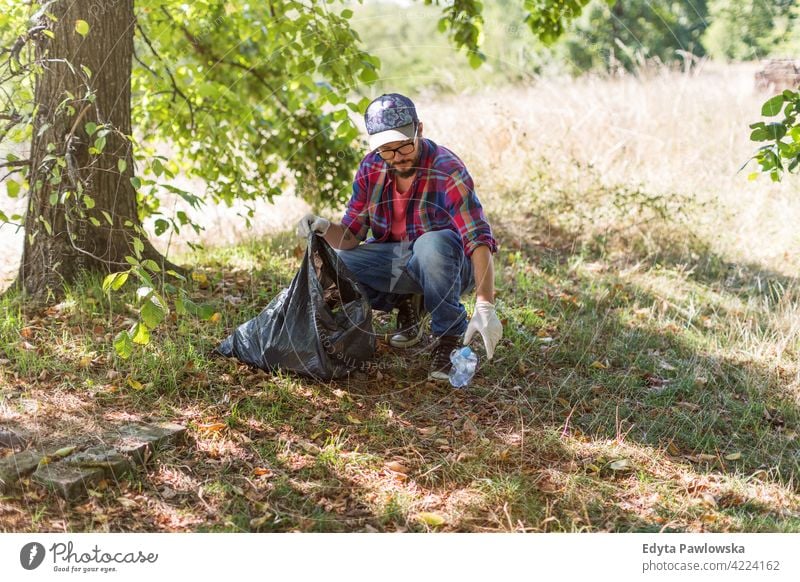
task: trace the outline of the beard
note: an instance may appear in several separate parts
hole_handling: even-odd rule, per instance
[[[403,167],[397,167],[395,164],[387,162],[391,174],[404,179],[415,175],[417,171],[421,152],[418,151],[417,154],[413,160],[402,162]]]

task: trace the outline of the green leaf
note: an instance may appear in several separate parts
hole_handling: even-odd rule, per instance
[[[49,197],[49,201],[50,205],[54,206],[57,205],[58,201],[58,193],[56,192],[52,192]]]
[[[101,212],[106,220],[110,226],[113,226],[113,219],[111,215],[106,211],[101,211]]]
[[[354,13],[352,9],[346,9],[341,12],[341,17],[345,19],[351,19]]]
[[[137,177],[135,176],[130,178],[130,181],[134,188],[134,189],[138,190],[141,186],[141,180]]]
[[[361,71],[361,72],[358,78],[366,84],[374,83],[379,77],[376,71],[372,65],[366,65]]]
[[[126,359],[130,357],[132,353],[133,345],[131,337],[127,331],[120,331],[115,338],[113,345],[118,356],[124,359]]]
[[[75,26],[75,31],[82,36],[85,37],[88,35],[90,28],[89,24],[83,20],[77,20]]]
[[[781,111],[785,98],[783,94],[780,94],[773,97],[764,103],[761,113],[764,116],[769,117],[777,115]]]
[[[140,311],[140,316],[147,327],[153,329],[159,325],[163,321],[165,314],[163,306],[157,301],[155,297],[152,297],[145,302]]]
[[[786,132],[786,128],[784,124],[775,122],[777,123],[773,123],[767,124],[766,131],[770,139],[774,140],[778,140],[785,136]]]
[[[175,300],[175,311],[177,315],[187,315],[188,311],[185,305],[183,297],[180,295],[178,295]]]
[[[19,194],[21,188],[19,183],[13,180],[8,180],[6,183],[8,196],[12,198],[16,198]]]
[[[94,144],[94,148],[99,152],[103,151],[106,145],[106,138],[105,136],[101,136],[96,139]]]
[[[100,222],[96,217],[92,216],[88,218],[90,219],[89,220],[93,226],[97,227],[100,226],[101,223]]]
[[[87,209],[93,209],[95,206],[95,202],[93,198],[88,195],[84,195],[83,197],[83,201]]]
[[[485,61],[486,59],[485,55],[479,52],[473,52],[470,52],[468,58],[470,67],[474,69],[478,69]]]
[[[145,259],[147,260],[142,261],[141,266],[153,272],[160,272],[160,268],[154,260],[150,259]]]
[[[127,163],[125,159],[119,158],[117,164],[119,173],[124,173],[127,167]]]
[[[127,280],[129,275],[129,271],[121,271],[123,272],[112,273],[105,277],[102,287],[104,292],[108,293],[111,290],[117,291],[124,285]]]
[[[146,325],[140,322],[136,323],[131,333],[133,343],[141,345],[147,345],[150,340],[150,332]]]
[[[134,251],[137,258],[141,258],[141,254],[144,249],[144,245],[142,241],[137,237],[132,239]]]
[[[162,234],[168,229],[170,224],[167,220],[159,218],[155,220],[154,227],[154,231],[157,237]]]
[[[85,130],[88,135],[91,136],[97,131],[98,126],[96,123],[92,122],[87,122],[84,127]]]

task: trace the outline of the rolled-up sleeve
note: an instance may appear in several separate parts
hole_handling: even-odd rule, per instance
[[[481,245],[487,245],[492,253],[497,253],[497,243],[492,233],[491,227],[487,221],[481,204],[475,192],[472,178],[467,171],[463,169],[450,175],[446,183],[446,198],[449,212],[460,235],[466,257],[470,257],[476,248]]]
[[[368,203],[369,199],[365,164],[362,162],[356,174],[353,184],[353,191],[344,213],[342,220],[342,225],[349,229],[358,240],[364,241],[370,228],[369,209]]]

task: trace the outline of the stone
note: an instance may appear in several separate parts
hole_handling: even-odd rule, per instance
[[[40,461],[44,456],[43,452],[32,450],[28,450],[10,456],[0,460],[0,493],[4,493],[9,489],[20,479],[29,475],[34,472]]]
[[[0,447],[12,449],[19,448],[25,448],[27,442],[11,430],[5,429],[0,429]]]
[[[74,454],[64,461],[68,465],[85,469],[102,469],[107,477],[119,478],[126,473],[131,471],[133,466],[129,458],[116,449],[102,445],[88,448],[84,451]]]
[[[32,479],[57,493],[67,500],[72,501],[80,498],[87,493],[88,488],[102,480],[105,474],[103,468],[85,468],[72,465],[66,462],[54,462],[39,467],[33,474]]]
[[[166,446],[177,444],[185,437],[186,427],[175,424],[168,423],[164,424],[136,424],[124,425],[115,429],[115,432],[108,435],[115,449],[132,458],[135,463],[144,464],[155,451]]]

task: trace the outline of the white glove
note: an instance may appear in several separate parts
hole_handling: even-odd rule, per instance
[[[480,333],[483,339],[488,359],[491,360],[496,346],[503,335],[503,329],[502,324],[497,316],[494,304],[487,301],[477,300],[476,303],[474,313],[469,323],[465,334],[464,345],[469,344],[476,331]]]
[[[323,236],[326,234],[331,224],[329,220],[310,213],[304,216],[297,224],[297,235],[302,238],[307,238],[311,232],[313,232],[318,235]]]

